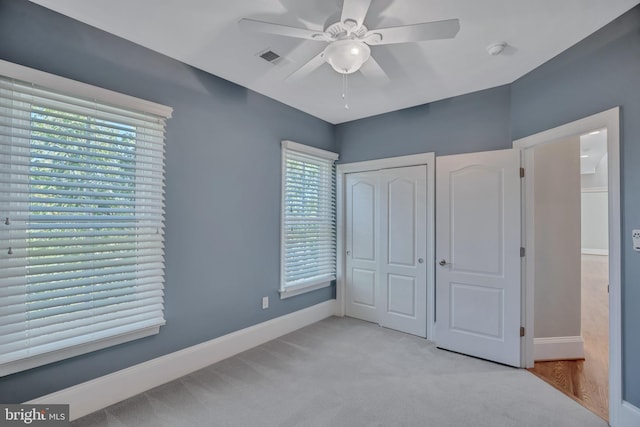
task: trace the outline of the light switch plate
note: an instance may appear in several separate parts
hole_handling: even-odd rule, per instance
[[[638,229],[634,229],[633,231],[632,229],[633,248],[635,251],[639,251],[640,253],[640,230]]]

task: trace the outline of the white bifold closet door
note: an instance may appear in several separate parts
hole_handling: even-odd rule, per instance
[[[346,178],[346,315],[379,324],[386,327],[426,338],[427,284],[427,200],[426,165],[348,174]]]

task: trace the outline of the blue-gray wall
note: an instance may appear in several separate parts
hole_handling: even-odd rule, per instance
[[[340,154],[340,162],[344,163],[428,152],[434,152],[438,155],[445,155],[476,151],[493,150],[511,147],[509,116],[510,112],[510,87],[506,85],[377,116],[342,124],[336,126],[336,137]]]
[[[624,399],[640,407],[640,319],[640,254],[632,250],[631,229],[640,227],[640,169],[636,166],[640,161],[640,5],[621,17],[545,64],[510,85],[483,91],[337,126],[336,135],[342,163],[430,151],[439,155],[507,148],[512,147],[512,141],[616,106],[621,106],[622,220],[623,376]]]
[[[0,0],[0,58],[175,107],[173,119],[169,120],[167,164],[167,267],[166,314],[168,322],[157,336],[0,379],[0,402],[19,402],[120,369],[333,297],[331,288],[281,302],[277,297],[279,258],[279,140],[284,138],[340,151],[342,163],[432,151],[440,155],[508,148],[512,140],[616,106],[622,105],[623,265],[623,338],[625,399],[640,407],[640,366],[634,363],[640,353],[640,281],[640,256],[631,250],[630,229],[640,226],[640,170],[631,167],[640,160],[640,6],[513,84],[336,126],[317,120],[247,90],[21,0]],[[270,295],[273,307],[266,311],[259,310],[260,296]]]
[[[640,5],[578,44],[512,84],[511,89],[511,124],[513,140],[617,106],[621,107],[622,255],[622,277],[623,379],[624,399],[640,408],[640,279],[640,253],[632,251],[631,229],[640,227],[640,111]]]
[[[108,34],[49,11],[25,0],[0,0],[0,59],[9,61],[174,107],[173,118],[168,121],[166,199],[166,324],[156,336],[9,376],[0,379],[0,403],[22,402],[231,332],[333,298],[333,288],[328,288],[285,300],[279,298],[280,140],[285,138],[334,151],[334,129],[332,125],[250,91]],[[270,296],[270,309],[261,310],[261,296]]]

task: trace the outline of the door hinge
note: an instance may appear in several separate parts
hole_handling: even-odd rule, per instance
[[[520,170],[520,177],[523,178],[525,177],[525,168],[521,167]]]
[[[607,288],[607,293],[610,293],[610,286],[608,283]]]
[[[520,257],[525,257],[525,255],[526,251],[524,247],[520,247]]]
[[[524,337],[525,335],[525,327],[521,326],[520,329],[520,337]]]

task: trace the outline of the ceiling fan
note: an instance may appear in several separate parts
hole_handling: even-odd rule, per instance
[[[245,30],[279,35],[297,38],[329,42],[325,49],[288,77],[304,77],[327,62],[338,73],[345,75],[359,71],[366,77],[381,81],[389,80],[385,72],[371,55],[370,46],[424,41],[453,38],[459,31],[459,19],[454,19],[370,30],[363,24],[371,3],[371,0],[344,0],[339,21],[326,25],[323,31],[318,31],[249,19],[241,19],[238,24]]]

